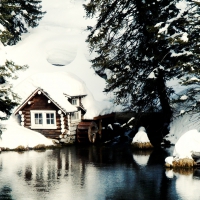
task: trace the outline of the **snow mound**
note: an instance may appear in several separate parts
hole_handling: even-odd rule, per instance
[[[138,131],[134,137],[132,141],[132,144],[138,142],[139,143],[143,143],[150,142],[150,141],[147,135],[146,130],[144,127],[140,127],[138,130]]]
[[[13,115],[7,122],[6,124],[6,128],[3,132],[2,137],[1,135],[2,140],[0,140],[0,147],[8,148],[13,149],[21,145],[25,147],[29,147],[32,148],[39,144],[43,144],[46,146],[54,145],[53,144],[52,140],[47,138],[41,134],[37,132],[30,130],[21,126],[19,126],[14,117]]]
[[[165,163],[168,163],[171,167],[173,164],[172,165],[173,159],[173,158],[174,157],[170,156],[165,159]]]
[[[170,130],[169,134],[164,137],[164,139],[168,140],[172,144],[176,144],[179,138],[185,133],[190,130],[195,129],[200,130],[200,119],[199,121],[200,114],[198,113],[196,114],[185,114],[176,118],[171,122],[170,126]]]
[[[192,156],[191,156],[193,152],[200,152],[200,132],[195,129],[193,130],[188,131],[180,137],[175,146],[175,147],[173,155],[176,158],[192,158]]]
[[[76,55],[76,52],[59,49],[53,49],[48,52],[47,61],[51,64],[57,66],[63,66],[67,65],[73,61]]]
[[[200,132],[195,129],[193,130],[188,131],[181,136],[175,145],[174,151],[173,153],[173,157],[168,157],[165,159],[166,165],[173,166],[173,161],[179,162],[179,160],[188,159],[192,162],[193,161],[192,154],[196,154],[196,155],[200,153]]]

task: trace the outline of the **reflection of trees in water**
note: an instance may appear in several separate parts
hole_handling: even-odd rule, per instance
[[[0,161],[0,171],[2,171],[2,161]]]
[[[170,155],[165,150],[161,148],[156,148],[152,153],[149,159],[148,165],[154,167],[152,166],[161,165],[162,167],[160,173],[160,177],[157,178],[161,181],[159,181],[159,185],[155,189],[159,192],[157,195],[157,199],[167,200],[170,199],[178,199],[178,196],[175,187],[175,181],[166,177],[165,170],[165,158]],[[157,177],[156,174],[155,175],[154,173],[155,177]]]
[[[83,199],[128,199],[178,199],[177,193],[175,190],[175,180],[167,178],[165,174],[164,160],[167,155],[164,151],[155,149],[150,155],[146,166],[139,166],[133,159],[133,152],[131,148],[123,149],[118,149],[92,145],[90,146],[72,146],[60,149],[50,150],[43,152],[36,152],[32,151],[21,154],[16,157],[17,153],[12,152],[9,156],[13,154],[17,164],[15,166],[8,168],[9,164],[8,156],[0,157],[0,166],[3,165],[1,172],[13,171],[9,175],[10,180],[17,180],[22,187],[23,184],[23,193],[27,190],[32,199],[40,199],[42,194],[47,200],[51,196],[59,194],[60,191],[67,195],[74,196],[78,198],[83,197]],[[5,189],[0,184],[0,198],[2,194],[12,197],[13,192]],[[148,155],[147,152],[134,152],[137,156],[144,155]],[[198,178],[198,173],[196,171],[196,175]],[[5,182],[1,184],[6,186]],[[15,189],[15,187],[10,187],[11,189]]]
[[[200,168],[196,168],[195,170],[194,168],[193,177],[195,179],[196,179],[200,180]]]
[[[34,185],[35,182],[35,187],[36,187],[40,190],[43,188],[49,191],[55,184],[59,184],[59,179],[63,178],[67,180],[69,174],[72,173],[73,169],[72,170],[73,167],[71,158],[71,154],[70,150],[62,149],[56,149],[52,151],[47,151],[44,153],[45,155],[41,162],[37,163],[38,164],[32,167],[36,169],[32,169],[33,177],[32,175],[33,179],[32,181]]]
[[[91,145],[89,146],[80,146],[76,148],[76,153],[77,157],[83,161],[85,163],[91,163],[95,166],[96,165],[100,166],[103,165],[113,164],[126,165],[132,164],[132,154],[130,149],[129,148],[123,149],[107,148],[109,147]]]
[[[195,171],[195,169],[193,168],[173,168],[173,172],[176,173],[180,174],[181,175],[187,175],[185,176],[193,174]]]
[[[137,186],[133,188],[134,194],[134,199],[163,199],[161,200],[168,199],[177,199],[177,195],[175,191],[171,192],[172,188],[174,188],[174,181],[173,181],[169,179],[165,176],[164,159],[165,159],[167,155],[166,151],[160,148],[159,149],[155,149],[150,151],[133,151],[133,155],[137,155],[137,158],[139,159],[146,156],[146,165],[139,165],[140,162],[137,159],[137,163],[139,167],[133,169],[136,170],[135,179],[135,184],[137,184]]]
[[[53,188],[55,184],[59,184],[59,178],[63,177],[67,178],[68,171],[72,171],[70,163],[71,163],[70,158],[70,152],[65,152],[64,149],[57,149],[55,150],[49,150],[42,152],[37,152],[33,151],[25,152],[22,154],[20,154],[17,165],[12,167],[14,168],[16,167],[15,172],[16,170],[16,175],[20,178],[24,178],[25,181],[30,188],[36,188],[36,190],[41,192],[44,191],[49,191]],[[3,162],[2,159],[1,162]],[[22,180],[24,179],[19,179]]]
[[[11,194],[12,192],[11,188],[7,186],[0,186],[0,200],[12,200],[13,199]]]
[[[31,181],[32,179],[32,167],[30,166],[28,167],[26,167],[25,174],[25,180],[27,181]]]

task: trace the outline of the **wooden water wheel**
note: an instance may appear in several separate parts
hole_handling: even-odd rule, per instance
[[[84,122],[80,122],[77,127],[77,139],[78,143],[86,143],[88,142],[95,143],[96,141],[98,131],[98,127],[96,123],[93,121],[86,121]]]

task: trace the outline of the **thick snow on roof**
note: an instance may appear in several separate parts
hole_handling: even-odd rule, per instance
[[[109,113],[115,111],[116,107],[113,106],[113,104],[107,101],[103,101],[99,102],[94,99],[92,94],[87,88],[84,82],[79,78],[73,74],[65,72],[58,71],[56,72],[42,73],[38,73],[31,76],[27,78],[15,87],[14,86],[14,91],[22,98],[21,103],[27,99],[31,94],[33,92],[39,87],[43,89],[52,99],[68,112],[72,112],[77,110],[77,108],[69,103],[67,99],[64,94],[71,96],[84,95],[88,95],[85,97],[83,97],[82,103],[87,112],[84,117],[87,119],[92,119],[96,116]]]
[[[30,30],[29,33],[23,35],[22,40],[14,46],[0,47],[0,58],[2,62],[6,59],[11,60],[20,65],[29,65],[29,69],[24,72],[18,74],[20,78],[13,83],[15,85],[27,77],[38,72],[53,72],[57,71],[64,72],[70,72],[82,79],[94,96],[95,100],[103,100],[108,98],[103,92],[105,85],[105,80],[95,74],[95,72],[91,67],[89,50],[85,41],[88,33],[86,30],[87,25],[91,25],[91,20],[87,20],[84,18],[85,12],[82,5],[85,1],[56,0],[58,1],[48,0],[43,0],[42,2],[43,10],[47,11],[43,18],[39,23],[38,27]]]
[[[68,73],[55,72],[53,73],[38,73],[34,75],[29,77],[23,81],[16,87],[14,89],[15,92],[21,97],[23,101],[27,99],[27,97],[39,87],[46,93],[67,112],[72,112],[77,110],[77,108],[69,103],[67,99],[64,95],[65,92],[66,94],[73,93],[78,93],[83,94],[84,90],[82,86],[81,82],[76,79],[71,75]]]

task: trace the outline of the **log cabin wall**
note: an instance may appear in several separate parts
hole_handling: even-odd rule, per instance
[[[41,93],[42,94],[37,94],[28,101],[32,103],[29,105],[27,101],[27,103],[21,111],[24,119],[24,127],[25,127],[40,133],[47,137],[52,138],[59,138],[59,135],[61,135],[61,116],[62,115],[58,114],[59,108],[52,103],[53,102],[48,103],[48,99],[49,100],[46,96]],[[31,110],[55,110],[56,112],[56,123],[57,129],[31,129]],[[68,118],[66,114],[65,116],[63,112],[64,123],[64,127],[67,131],[69,129],[68,124]]]

